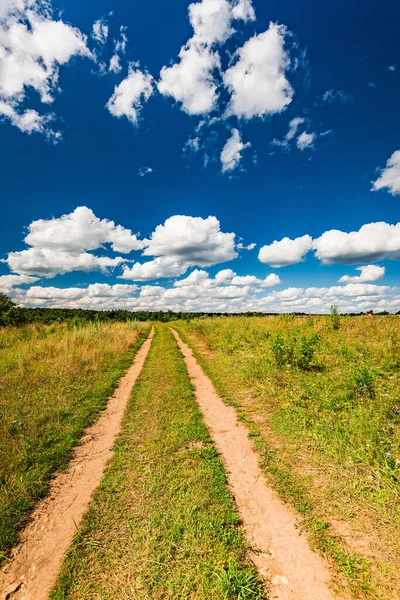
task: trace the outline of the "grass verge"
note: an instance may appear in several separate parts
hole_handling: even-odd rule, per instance
[[[262,585],[253,566],[246,557],[246,543],[239,526],[239,519],[228,490],[225,472],[203,422],[181,354],[171,333],[166,327],[157,326],[154,340],[142,372],[134,388],[121,433],[115,447],[115,454],[85,518],[84,523],[67,554],[57,585],[50,596],[52,600],[117,599],[129,598],[190,600],[260,600],[264,597]]]
[[[400,583],[396,566],[399,549],[400,505],[398,459],[400,437],[397,417],[399,372],[396,348],[398,322],[394,319],[342,319],[340,331],[333,331],[327,318],[297,320],[277,317],[272,319],[248,318],[198,320],[175,327],[192,349],[203,368],[211,378],[221,396],[236,408],[240,417],[248,427],[265,474],[283,498],[298,510],[302,527],[307,531],[311,544],[322,552],[336,569],[336,584],[356,598],[392,599],[400,596]],[[318,340],[318,351],[310,361],[309,340]],[[292,351],[289,364],[277,361],[288,348]],[[304,359],[310,362],[304,369]]]
[[[78,443],[84,429],[92,423],[101,410],[105,408],[107,400],[145,339],[149,328],[138,324],[91,324],[78,327],[59,326],[32,326],[20,328],[8,328],[0,332],[0,565],[7,559],[8,551],[18,543],[18,533],[22,529],[35,502],[47,493],[50,481],[56,471],[65,467],[71,456],[72,448]]]

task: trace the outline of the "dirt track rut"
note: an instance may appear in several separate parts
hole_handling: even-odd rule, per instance
[[[190,377],[195,387],[196,398],[206,424],[227,469],[229,484],[241,517],[247,537],[253,549],[252,558],[259,571],[271,580],[270,600],[340,600],[329,588],[330,571],[321,557],[311,550],[305,537],[301,535],[296,527],[296,515],[279,498],[269,486],[258,464],[258,458],[251,446],[247,428],[238,422],[235,410],[225,404],[217,394],[210,379],[206,376],[195,358],[189,346],[183,342],[175,330],[171,330],[174,335],[183,354]]]
[[[68,548],[90,501],[93,492],[100,482],[106,465],[113,453],[112,449],[116,438],[120,430],[122,419],[130,397],[132,389],[140,373],[149,350],[154,331],[150,335],[136,355],[134,362],[126,374],[121,380],[119,386],[109,401],[106,409],[92,426],[86,430],[81,445],[77,447],[67,472],[59,474],[52,482],[50,494],[36,508],[29,523],[22,534],[22,542],[15,550],[8,565],[0,572],[0,600],[46,600],[57,577],[64,553]]]

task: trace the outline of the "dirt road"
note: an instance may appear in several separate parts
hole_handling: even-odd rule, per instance
[[[296,528],[296,516],[278,497],[276,493],[269,487],[258,465],[258,458],[252,448],[246,427],[238,422],[235,410],[225,404],[217,394],[210,379],[206,376],[194,357],[190,347],[182,341],[176,331],[172,330],[185,359],[188,371],[195,388],[195,394],[206,424],[226,467],[231,490],[243,522],[247,537],[254,551],[252,558],[260,572],[271,580],[270,600],[339,600],[328,587],[330,576],[329,570],[319,555],[310,550],[307,540]]]
[[[67,472],[60,474],[53,480],[49,496],[37,505],[30,522],[22,534],[22,543],[15,549],[10,562],[0,573],[0,600],[46,600],[59,572],[63,556],[69,545],[89,504],[93,492],[100,482],[106,465],[113,453],[112,449],[117,435],[120,431],[121,423],[132,389],[140,373],[149,350],[153,334],[153,330],[137,354],[133,364],[122,379],[116,391],[109,401],[106,409],[92,426],[88,428],[80,446],[76,448],[73,458]]]
[[[192,351],[171,328],[184,357],[187,369],[195,388],[195,395],[206,424],[226,467],[230,487],[243,522],[245,532],[252,549],[251,557],[261,574],[272,582],[268,600],[340,600],[329,588],[330,571],[321,557],[310,549],[306,539],[296,528],[296,514],[282,502],[268,485],[258,465],[258,458],[252,447],[246,427],[238,422],[235,410],[225,404],[217,394],[210,380],[204,373],[194,357]],[[112,455],[112,450],[132,389],[145,361],[153,335],[152,331],[104,412],[93,426],[89,428],[75,454],[68,471],[56,477],[52,485],[50,496],[38,505],[23,535],[23,542],[14,552],[10,562],[0,574],[0,600],[46,600],[58,574],[63,557],[89,504],[93,492],[100,482],[107,462]]]

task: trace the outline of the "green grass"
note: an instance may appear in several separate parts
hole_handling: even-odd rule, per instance
[[[400,322],[397,317],[339,318],[339,329],[334,329],[331,318],[228,318],[200,319],[176,327],[190,342],[203,366],[224,398],[235,406],[250,430],[265,473],[284,499],[295,506],[312,543],[335,565],[338,574],[337,583],[350,588],[354,597],[391,599],[400,595],[400,578],[396,566],[400,561]]]
[[[239,519],[228,490],[225,472],[203,422],[181,354],[172,335],[166,327],[159,326],[143,370],[134,388],[121,433],[116,444],[114,456],[66,559],[57,585],[51,596],[52,600],[115,599],[130,598],[188,600],[260,600],[264,597],[262,587],[254,568],[246,556],[246,544],[239,526]]]
[[[92,325],[78,327],[53,325],[0,329],[0,564],[6,560],[8,552],[18,541],[18,535],[36,501],[47,493],[50,480],[56,471],[65,467],[85,427],[89,425],[106,405],[107,400],[147,334],[148,327],[134,324]]]

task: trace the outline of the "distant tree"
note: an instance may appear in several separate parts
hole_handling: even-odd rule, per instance
[[[14,308],[15,306],[14,302],[6,295],[2,293],[0,293],[0,313],[6,312]]]

